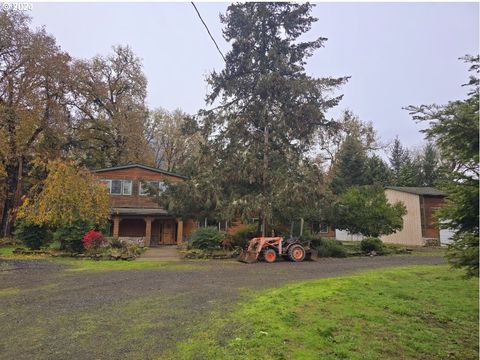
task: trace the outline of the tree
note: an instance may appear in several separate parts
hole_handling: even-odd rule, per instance
[[[75,166],[71,161],[52,160],[48,163],[46,169],[48,174],[43,184],[33,188],[29,198],[25,198],[23,203],[18,210],[18,218],[32,224],[45,225],[54,229],[70,226],[79,221],[90,222],[94,224],[101,224],[107,221],[110,215],[109,198],[106,188],[102,185],[98,181],[87,169]]]
[[[371,185],[379,185],[384,186],[391,185],[392,181],[392,174],[390,169],[384,160],[375,154],[367,158],[366,167],[366,184]]]
[[[323,128],[318,132],[317,138],[318,144],[321,150],[322,158],[328,162],[328,171],[335,167],[341,147],[348,137],[355,137],[360,143],[363,149],[363,152],[367,154],[383,147],[378,140],[376,131],[374,128],[372,123],[363,121],[350,110],[345,110],[340,118],[336,121],[332,122],[331,126]]]
[[[346,230],[353,234],[360,234],[370,237],[376,237],[391,234],[403,228],[403,217],[406,213],[406,207],[400,202],[393,204],[388,203],[386,196],[382,187],[376,186],[350,187],[339,196],[336,206],[336,212],[333,221],[337,229]]]
[[[357,185],[366,185],[368,180],[366,175],[367,167],[367,156],[358,138],[354,136],[348,136],[343,143],[338,156],[336,167],[333,169],[334,175],[331,186],[333,191],[338,194],[342,192],[349,187]]]
[[[290,176],[295,173],[305,160],[305,155],[313,143],[314,134],[319,128],[329,126],[329,122],[325,117],[325,111],[339,103],[341,96],[328,97],[328,93],[346,82],[348,78],[313,78],[305,73],[305,60],[326,42],[325,38],[304,42],[300,41],[300,36],[308,31],[316,20],[310,15],[312,4],[272,3],[244,3],[230,5],[221,20],[225,24],[224,38],[232,44],[232,49],[226,55],[226,68],[219,73],[213,71],[208,80],[211,90],[207,98],[208,105],[218,102],[219,106],[203,114],[202,126],[210,132],[208,145],[214,154],[212,163],[192,181],[209,179],[210,183],[217,183],[219,204],[224,214],[236,213],[259,217],[265,234],[266,223],[279,209],[274,209],[277,197],[288,193],[282,190]],[[293,191],[287,194],[291,200],[304,195]]]
[[[423,148],[422,152],[418,158],[419,163],[421,168],[421,186],[434,186],[443,179],[443,172],[446,171],[445,166],[441,161],[439,153],[434,143],[429,141]]]
[[[19,205],[23,190],[26,169],[31,158],[40,157],[45,159],[58,157],[63,151],[64,138],[70,126],[66,101],[68,86],[70,57],[56,44],[55,39],[46,33],[44,29],[29,30],[30,18],[20,12],[0,11],[0,161],[5,179],[0,198],[3,202],[2,232],[4,236],[9,235],[14,218],[12,210]]]
[[[193,157],[198,150],[199,142],[201,138],[197,130],[197,124],[190,116],[178,109],[172,112],[160,108],[150,112],[149,117],[149,121],[150,135],[148,140],[154,152],[155,166],[172,172],[179,171],[183,173],[189,159]]]
[[[415,158],[409,150],[403,147],[398,137],[398,135],[394,140],[390,153],[389,159],[392,176],[392,185],[399,186],[422,186],[422,182],[421,167],[422,163],[419,158]]]
[[[479,172],[479,81],[478,77],[479,69],[479,56],[464,56],[463,60],[470,64],[471,75],[469,81],[465,86],[469,86],[468,97],[464,100],[452,101],[445,105],[434,105],[411,106],[407,107],[415,121],[427,121],[430,126],[424,132],[427,139],[435,142],[440,152],[441,157],[453,165],[448,174],[447,181],[443,186],[447,193],[446,205],[438,213],[438,217],[441,227],[455,230],[452,242],[449,246],[448,257],[453,266],[465,268],[468,275],[478,275],[479,269],[479,204],[478,190]]]
[[[129,47],[117,46],[113,48],[113,54],[106,56],[97,56],[90,60],[76,60],[72,67],[72,78],[70,82],[72,97],[70,103],[74,110],[73,115],[75,126],[71,141],[72,150],[76,158],[81,159],[82,163],[91,168],[100,167],[114,166],[131,162],[141,162],[153,165],[153,156],[151,148],[147,144],[147,130],[148,112],[145,104],[147,80],[142,70],[142,65],[140,60]]]

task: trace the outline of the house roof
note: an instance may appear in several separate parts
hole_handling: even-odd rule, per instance
[[[391,186],[387,186],[384,188],[402,192],[419,195],[430,196],[446,196],[446,193],[440,190],[436,189],[432,187],[403,187]]]
[[[166,175],[172,176],[184,179],[187,179],[187,177],[182,175],[167,171],[162,169],[156,168],[141,164],[135,163],[132,164],[124,165],[114,167],[97,169],[92,171],[97,173],[101,172],[119,170],[123,169],[136,168],[140,168],[151,171]]]

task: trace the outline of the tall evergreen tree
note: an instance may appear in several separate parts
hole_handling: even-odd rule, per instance
[[[392,171],[392,175],[393,185],[399,185],[400,183],[401,171],[402,167],[407,159],[408,159],[408,155],[406,151],[403,147],[397,135],[393,143],[390,153],[389,158],[390,166]]]
[[[448,174],[448,182],[445,183],[444,188],[448,194],[446,206],[437,213],[442,227],[454,230],[453,242],[449,246],[448,256],[451,263],[457,267],[464,267],[467,271],[467,275],[479,275],[479,198],[478,194],[479,172],[479,82],[478,76],[480,67],[479,55],[475,56],[467,56],[463,58],[470,66],[471,75],[469,82],[465,85],[470,87],[467,99],[459,101],[452,101],[443,106],[433,105],[412,106],[408,108],[416,121],[427,121],[430,126],[425,132],[427,139],[435,142],[441,153],[442,158],[455,165]]]
[[[389,157],[390,166],[392,174],[392,185],[399,186],[422,186],[421,173],[421,162],[413,157],[409,150],[403,147],[398,137],[398,135],[394,140]]]
[[[423,186],[434,186],[441,178],[441,165],[438,152],[433,142],[428,142],[423,149],[422,153],[420,157],[421,171],[421,181]]]
[[[390,169],[384,160],[375,154],[367,158],[366,169],[366,183],[370,185],[379,185],[384,186],[391,185],[392,181],[392,174]]]
[[[324,111],[338,104],[342,96],[328,97],[330,92],[346,82],[348,78],[313,78],[305,73],[306,60],[317,49],[323,46],[327,39],[321,38],[311,41],[301,41],[300,37],[308,31],[317,19],[311,16],[312,5],[288,3],[257,3],[231,4],[220,20],[225,24],[224,37],[233,47],[227,55],[225,69],[218,73],[213,71],[208,81],[212,89],[207,99],[208,104],[221,103],[215,110],[204,112],[203,126],[210,131],[210,149],[215,155],[215,161],[197,177],[210,179],[219,185],[218,203],[224,213],[258,214],[263,230],[267,222],[277,210],[274,204],[285,204],[277,197],[288,196],[291,204],[304,197],[304,186],[285,191],[290,179],[301,170],[301,165],[307,162],[305,154],[313,143],[313,135],[319,128],[330,126]]]
[[[336,166],[334,170],[334,175],[331,186],[334,193],[338,194],[350,187],[358,185],[365,185],[368,183],[367,174],[367,157],[361,143],[357,137],[353,136],[348,136],[344,142],[339,152]]]

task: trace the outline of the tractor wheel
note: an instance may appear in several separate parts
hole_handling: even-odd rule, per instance
[[[277,257],[277,256],[276,252],[272,249],[268,249],[263,251],[263,258],[266,262],[271,263],[275,262]]]
[[[288,256],[290,260],[296,262],[300,262],[304,260],[306,254],[305,250],[302,245],[297,244],[296,245],[292,245],[288,250]]]

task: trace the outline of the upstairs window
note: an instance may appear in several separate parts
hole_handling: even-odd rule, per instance
[[[132,180],[123,180],[122,183],[122,191],[123,195],[132,195]]]
[[[109,194],[116,195],[131,195],[132,193],[132,180],[113,180],[107,179],[109,180],[101,180],[101,183],[105,184],[109,193]]]
[[[139,188],[139,194],[142,196],[147,196],[149,195],[148,191],[149,187],[144,185],[144,184],[148,184],[149,186],[154,188],[158,193],[159,194],[167,189],[167,184],[161,181],[140,181]]]

